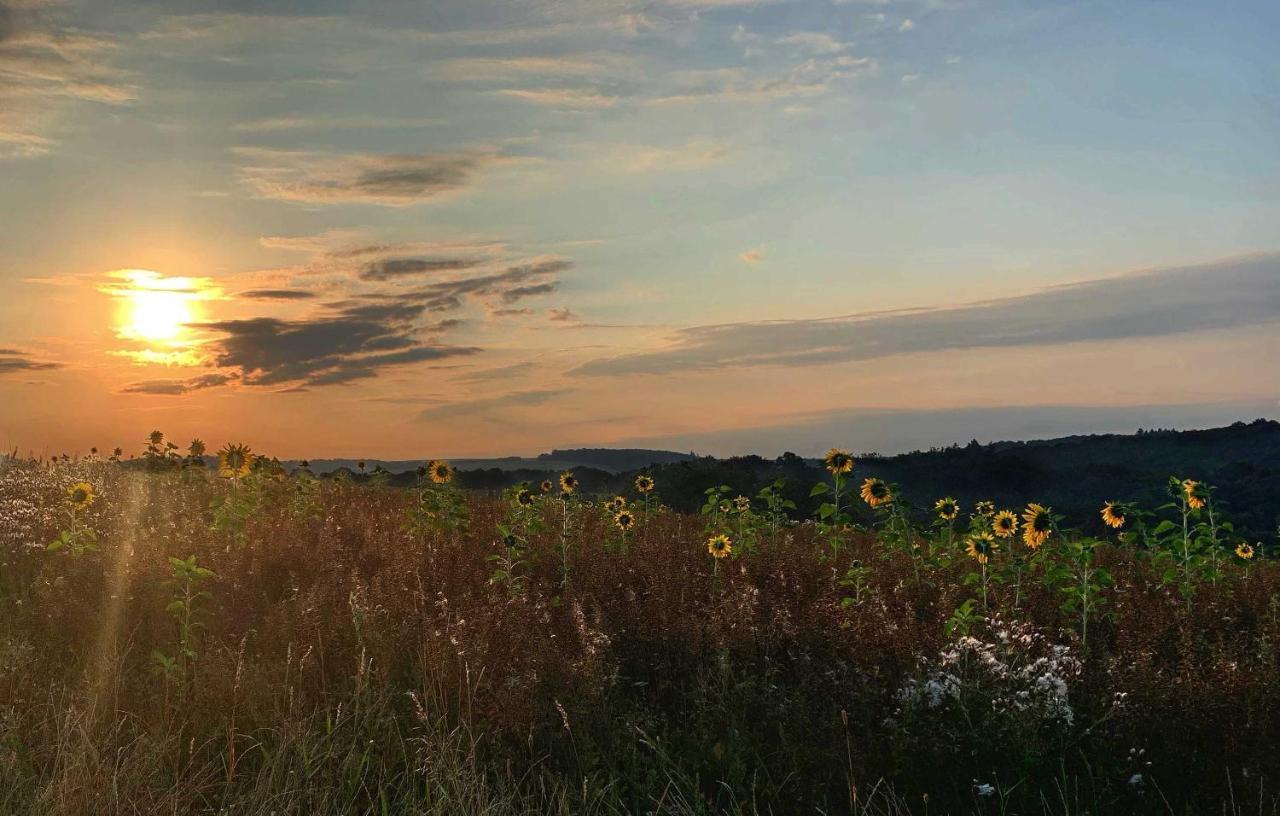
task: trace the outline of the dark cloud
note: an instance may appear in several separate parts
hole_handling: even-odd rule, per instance
[[[416,258],[392,258],[370,262],[360,271],[359,278],[368,281],[383,281],[394,280],[412,276],[447,271],[459,271],[471,269],[480,265],[481,261],[473,259],[456,259],[444,258],[438,259]]]
[[[213,345],[217,366],[241,370],[246,385],[304,384],[319,385],[342,383],[376,376],[381,369],[424,361],[477,353],[477,348],[439,345],[422,341],[418,321],[426,309],[422,303],[387,301],[375,302],[356,300],[328,305],[326,314],[312,319],[289,321],[269,317],[213,322],[201,326],[222,335]]]
[[[161,379],[141,381],[130,384],[121,389],[121,393],[130,394],[163,395],[177,396],[200,390],[221,386],[238,379],[238,375],[231,373],[210,373],[187,379]]]
[[[562,307],[558,308],[552,308],[548,310],[548,319],[554,322],[565,323],[577,323],[581,322],[581,318],[568,307]]]
[[[27,353],[14,348],[0,348],[0,375],[12,373],[51,370],[61,368],[62,364],[34,359]]]
[[[535,311],[530,308],[499,308],[490,312],[491,317],[516,317],[532,315]]]
[[[514,303],[525,298],[551,293],[557,290],[559,281],[548,281],[548,282],[512,288],[502,292],[502,299],[504,303]]]
[[[1045,345],[1087,341],[1163,336],[1193,331],[1230,328],[1280,320],[1280,255],[1271,254],[1196,266],[1160,270],[1051,288],[1029,295],[947,308],[853,315],[824,319],[757,322],[695,327],[679,331],[668,349],[587,362],[574,373],[593,375],[653,373],[734,366],[802,366],[877,359],[899,354],[956,349]]]
[[[477,153],[440,154],[351,154],[345,155],[244,148],[236,152],[247,162],[240,170],[240,180],[261,197],[313,203],[367,203],[391,206],[408,206],[461,190],[470,185],[479,170],[500,160],[497,156]]]
[[[316,297],[315,293],[306,291],[290,289],[259,289],[239,293],[238,297],[247,299],[278,300],[286,301],[311,299]]]
[[[508,306],[523,299],[554,291],[558,283],[557,275],[573,267],[573,262],[566,259],[548,259],[509,266],[498,271],[455,280],[438,282],[418,289],[381,297],[394,299],[398,303],[414,303],[429,311],[445,311],[460,307],[465,296],[501,302]]]

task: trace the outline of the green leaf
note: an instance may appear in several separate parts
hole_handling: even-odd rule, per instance
[[[813,497],[825,494],[829,492],[831,488],[827,483],[817,483],[811,490],[810,497]]]

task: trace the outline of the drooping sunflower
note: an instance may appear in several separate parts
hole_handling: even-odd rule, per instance
[[[978,516],[989,517],[993,516],[996,512],[994,503],[988,500],[979,500],[975,505],[974,514]]]
[[[1023,514],[1023,540],[1025,545],[1032,550],[1038,549],[1049,537],[1052,532],[1052,521],[1051,510],[1037,503],[1030,503]]]
[[[227,443],[218,453],[218,474],[224,478],[237,479],[245,477],[251,472],[256,457],[247,445]]]
[[[540,488],[544,493],[548,493],[552,491],[554,486],[553,482],[547,478],[540,483]]]
[[[626,498],[620,495],[618,495],[609,501],[608,508],[616,512],[626,509],[627,502]]]
[[[893,497],[890,488],[883,480],[875,477],[869,477],[863,483],[860,490],[860,496],[870,507],[875,508],[893,501]]]
[[[750,510],[751,506],[751,500],[747,497],[743,495],[739,495],[733,500],[735,509],[740,513],[744,513]]]
[[[836,448],[831,448],[824,457],[824,466],[828,471],[834,475],[838,475],[850,473],[854,468],[854,460],[851,454],[847,451]]]
[[[1125,511],[1123,507],[1114,502],[1107,501],[1101,511],[1101,517],[1105,524],[1115,529],[1120,529],[1125,525],[1126,521]]]
[[[707,542],[707,547],[709,554],[715,558],[720,559],[728,557],[732,551],[732,541],[727,535],[719,534],[710,537]]]
[[[531,506],[534,502],[534,497],[531,491],[526,487],[521,487],[516,494],[516,503],[522,506]]]
[[[992,515],[991,525],[993,533],[1000,538],[1010,538],[1017,533],[1019,522],[1016,514],[1009,510],[1002,510]]]
[[[954,520],[958,516],[960,509],[958,502],[953,498],[947,497],[938,500],[935,504],[935,508],[942,519],[949,521]]]
[[[82,509],[86,508],[94,502],[96,497],[93,486],[87,482],[79,482],[68,488],[67,492],[68,500],[75,509]]]
[[[968,555],[980,564],[987,564],[990,559],[999,548],[999,543],[991,533],[986,531],[980,531],[968,537],[966,550]]]
[[[579,483],[576,477],[570,472],[565,472],[559,476],[559,483],[562,493],[567,494],[573,493],[577,488]]]
[[[454,477],[454,470],[447,461],[441,460],[432,460],[427,467],[429,476],[432,482],[436,484],[446,484],[451,482]]]
[[[654,480],[648,474],[641,474],[636,477],[634,482],[635,488],[639,493],[643,494],[651,492],[655,486]]]
[[[1235,549],[1236,555],[1243,560],[1248,561],[1254,557],[1255,553],[1254,547],[1242,541]]]
[[[1183,491],[1187,505],[1193,509],[1198,510],[1204,508],[1206,503],[1202,492],[1200,483],[1194,480],[1188,479],[1182,482]]]
[[[206,446],[204,442],[198,438],[191,440],[188,450],[190,456],[194,458],[200,458],[206,453]]]
[[[621,531],[625,532],[633,527],[635,520],[634,516],[629,510],[623,509],[614,514],[614,523]]]

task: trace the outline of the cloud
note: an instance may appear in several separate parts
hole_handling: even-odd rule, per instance
[[[431,311],[445,311],[461,307],[463,297],[475,297],[495,305],[499,303],[509,306],[523,299],[552,292],[558,287],[558,274],[574,267],[573,261],[561,258],[549,258],[512,265],[498,271],[459,279],[439,282],[414,290],[398,292],[393,295],[370,296],[373,300],[390,297],[401,303],[412,303]]]
[[[840,42],[828,34],[820,32],[798,32],[781,38],[776,42],[783,44],[800,46],[816,54],[832,54],[842,52],[850,47],[848,43]]]
[[[481,261],[473,259],[446,258],[440,259],[410,258],[391,258],[371,262],[364,267],[359,276],[364,281],[385,281],[431,273],[472,269],[480,265]]]
[[[763,252],[758,248],[750,248],[740,253],[738,257],[744,262],[750,264],[756,264],[763,261]]]
[[[523,361],[513,364],[471,372],[454,377],[453,381],[458,383],[473,384],[501,381],[525,376],[535,367],[532,361]]]
[[[237,123],[233,128],[236,132],[253,133],[263,133],[302,130],[331,130],[409,129],[422,128],[438,124],[438,120],[421,117],[405,117],[363,115],[359,116],[332,117],[318,116],[282,116],[268,117]]]
[[[262,198],[323,204],[363,203],[387,206],[407,206],[433,200],[467,189],[479,171],[504,160],[492,154],[480,153],[422,154],[332,154],[239,147],[235,152],[246,162],[239,170],[240,181]]]
[[[582,318],[568,307],[561,307],[548,309],[548,319],[553,322],[564,323],[580,323]]]
[[[258,289],[238,293],[236,297],[245,299],[276,300],[286,301],[311,299],[316,297],[315,293],[307,291],[290,289]]]
[[[358,300],[328,305],[326,314],[314,318],[290,321],[269,317],[229,320],[198,325],[221,336],[209,343],[219,368],[240,370],[244,384],[261,386],[285,384],[321,385],[343,383],[376,376],[380,370],[390,367],[479,353],[479,348],[442,345],[420,339],[420,328],[415,324],[427,308],[423,303]]]
[[[449,59],[443,63],[444,72],[454,80],[486,80],[519,78],[531,76],[598,77],[605,73],[616,59],[590,59],[571,57],[551,57],[526,56],[509,58],[487,57],[470,57]]]
[[[727,144],[716,141],[698,140],[675,146],[662,146],[623,144],[611,145],[592,161],[600,172],[617,173],[659,173],[686,172],[703,169],[727,161],[733,153]]]
[[[841,54],[837,56],[815,56],[795,65],[778,75],[746,79],[733,72],[712,72],[701,77],[694,75],[687,78],[695,80],[691,86],[650,100],[651,104],[688,104],[712,99],[745,102],[752,102],[821,96],[829,92],[837,83],[853,79],[861,74],[876,70],[878,64],[871,58]]]
[[[540,405],[571,392],[567,389],[541,389],[516,392],[500,396],[460,401],[426,409],[419,414],[420,419],[435,420],[474,417],[492,413],[497,410],[505,411],[514,408]]]
[[[850,315],[823,319],[757,322],[694,327],[678,331],[669,348],[588,362],[574,373],[589,375],[655,373],[737,366],[803,366],[877,359],[900,354],[955,349],[1048,345],[1083,341],[1151,337],[1280,321],[1280,254],[1269,254],[1190,267],[1165,269],[1054,287],[1027,295],[952,307]]]
[[[238,379],[238,375],[231,373],[210,373],[187,379],[161,379],[147,380],[128,384],[121,389],[121,393],[128,394],[162,395],[171,396],[183,395],[195,391],[221,386]]]
[[[599,90],[591,88],[560,88],[556,89],[504,89],[497,92],[498,94],[536,104],[563,108],[580,109],[600,109],[614,107],[618,101],[618,97],[602,94]]]
[[[908,32],[912,30],[916,27],[914,21],[908,18],[903,20],[898,29],[899,32]]]
[[[61,368],[61,364],[47,361],[43,361],[32,358],[29,354],[20,350],[11,348],[0,348],[0,376],[12,373],[51,370]]]
[[[118,45],[108,36],[60,26],[37,4],[0,3],[0,159],[37,156],[49,152],[56,144],[55,133],[62,118],[75,102],[87,102],[112,105],[128,103],[134,99],[134,90],[112,64]]]

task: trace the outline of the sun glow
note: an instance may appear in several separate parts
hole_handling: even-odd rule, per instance
[[[140,362],[158,362],[185,364],[194,356],[190,350],[200,342],[195,325],[204,319],[202,302],[220,296],[220,291],[208,278],[166,277],[150,270],[124,269],[109,274],[117,280],[101,288],[118,302],[115,319],[117,337],[144,346],[141,350],[128,350],[120,352]]]

